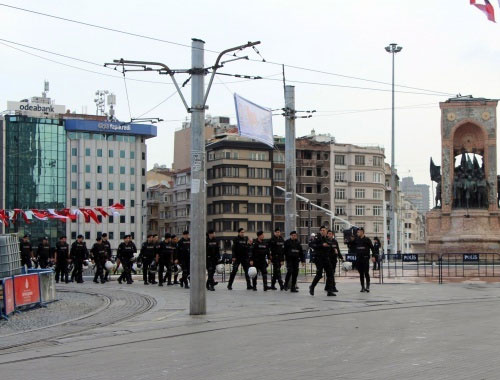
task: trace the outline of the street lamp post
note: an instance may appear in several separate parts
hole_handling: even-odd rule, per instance
[[[394,79],[394,64],[395,60],[394,58],[395,54],[401,51],[402,47],[397,45],[396,43],[392,43],[385,47],[385,49],[387,52],[392,54],[392,127],[391,150],[391,195],[390,199],[391,217],[391,231],[390,235],[391,249],[392,254],[396,253],[397,247],[394,246],[394,244],[397,232],[397,227],[395,221],[395,193],[396,189],[395,184],[395,114],[394,110],[395,104]]]

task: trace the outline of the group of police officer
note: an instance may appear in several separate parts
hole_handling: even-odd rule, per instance
[[[256,240],[246,237],[244,228],[240,228],[232,246],[232,269],[227,287],[231,291],[239,267],[242,266],[246,278],[247,289],[257,291],[257,279],[260,272],[264,291],[277,290],[276,284],[284,291],[298,292],[297,280],[300,264],[305,265],[305,255],[296,231],[292,231],[289,238],[285,241],[278,227],[269,242],[264,241],[264,232],[258,231]],[[121,284],[124,280],[128,285],[133,283],[132,275],[134,262],[138,262],[138,267],[142,266],[144,284],[173,285],[177,284],[189,290],[190,274],[190,237],[188,231],[184,231],[180,239],[173,235],[167,233],[164,240],[160,241],[158,235],[150,234],[142,245],[139,253],[136,258],[137,249],[130,235],[126,235],[117,248],[115,272],[121,263],[123,270],[117,281]],[[34,260],[42,269],[55,265],[55,281],[83,283],[82,272],[85,260],[91,259],[95,266],[94,282],[108,282],[111,269],[105,265],[108,261],[113,260],[111,247],[106,233],[102,233],[89,251],[81,234],[69,247],[66,236],[61,237],[54,250],[50,247],[48,238],[44,237],[39,245],[35,257],[28,235],[25,235],[20,244],[22,264],[30,268]],[[326,280],[325,290],[328,296],[336,296],[335,272],[338,262],[344,260],[333,232],[322,225],[319,233],[311,241],[309,245],[313,253],[311,260],[316,264],[316,273],[308,292],[313,295],[316,286],[325,272]],[[350,254],[354,254],[356,259],[354,264],[360,274],[361,292],[370,292],[370,258],[378,257],[378,245],[374,246],[369,238],[364,235],[364,228],[356,230],[356,236],[352,235],[347,243]],[[214,291],[217,283],[214,279],[217,265],[222,263],[219,244],[215,237],[214,230],[207,232],[206,248],[207,290]],[[268,285],[268,263],[272,263],[271,281]],[[286,263],[286,280],[282,279],[281,268]],[[250,267],[255,268],[256,273],[249,274]],[[179,273],[183,274],[178,282]],[[158,272],[158,283],[155,279]]]

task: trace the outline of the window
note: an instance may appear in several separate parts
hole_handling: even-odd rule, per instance
[[[130,186],[130,191],[135,191],[135,184],[131,183]]]
[[[143,167],[141,171],[142,172],[141,175],[144,176],[145,176],[145,170]]]
[[[125,185],[127,185],[123,182],[120,182],[120,190],[123,191],[125,190]]]
[[[376,205],[374,206],[373,207],[373,215],[376,216],[381,216],[382,214],[382,210],[383,212],[382,206]]]
[[[373,198],[376,199],[380,200],[383,199],[383,190],[378,189],[374,189],[373,192]]]
[[[344,172],[335,172],[335,182],[346,182],[345,178],[345,174],[347,174]]]
[[[267,232],[271,232],[272,227],[272,223],[270,221],[266,221],[265,223],[264,221],[264,231]]]
[[[72,181],[71,184],[71,188],[74,190],[78,189],[77,188],[77,183],[76,181]]]
[[[114,216],[112,215],[111,214],[108,218],[108,223],[114,223]]]
[[[97,201],[97,206],[100,207],[103,205],[102,202],[102,198],[98,198]]]
[[[410,229],[412,228],[412,224],[410,223],[405,223],[404,226],[405,228]]]
[[[343,188],[336,188],[335,191],[335,199],[346,199],[345,196],[345,189]]]
[[[85,198],[85,206],[90,206],[91,204],[91,199],[89,198]]]
[[[75,232],[77,231],[73,231],[72,233],[71,231],[71,238],[72,240],[76,240],[77,233]]]
[[[135,152],[134,151],[130,151],[130,159],[135,159]]]
[[[271,214],[272,210],[271,212],[271,204],[264,204],[264,213],[267,214]]]
[[[86,181],[85,184],[85,189],[91,189],[91,183],[90,181]]]
[[[71,165],[71,172],[73,173],[77,173],[77,165]]]
[[[120,150],[120,158],[125,158],[125,150]]]
[[[108,152],[108,156],[109,158],[113,158],[114,157],[114,153],[113,150],[109,150]]]
[[[120,234],[120,239],[124,239],[125,235],[125,232],[121,231]]]
[[[285,161],[285,157],[284,153],[274,152],[273,153],[273,161],[277,163],[284,163]]]
[[[247,230],[250,232],[255,232],[255,222],[253,221],[249,221],[247,224]]]
[[[335,209],[335,215],[346,215],[345,206],[336,206]]]
[[[72,156],[76,157],[77,155],[77,148],[73,148],[71,149],[72,155]]]
[[[71,205],[73,206],[77,206],[77,198],[72,198],[71,201]]]
[[[120,223],[125,223],[125,216],[124,215],[120,215]]]
[[[97,182],[97,190],[102,190],[102,182]]]
[[[130,169],[130,175],[135,175],[135,169],[136,168],[132,167]]]
[[[100,173],[98,174],[102,173],[102,167],[103,166],[99,165],[97,167],[97,173]]]
[[[305,174],[307,176],[312,176],[313,174],[313,170],[311,169],[306,169]]]
[[[125,206],[125,199],[120,199],[120,204],[123,206]]]
[[[135,200],[132,199],[130,202],[130,207],[135,207]]]
[[[313,191],[313,187],[311,186],[305,186],[305,193],[312,193]]]
[[[145,192],[145,186],[143,183],[141,187],[142,187],[142,192]]]
[[[355,172],[355,182],[364,182],[365,180],[365,173],[363,172]]]
[[[108,169],[108,174],[114,174],[114,168],[113,166],[109,166]]]
[[[126,169],[124,166],[120,166],[120,174],[123,174],[121,175],[125,174],[125,169]]]
[[[363,205],[356,205],[355,208],[355,215],[358,216],[364,216],[365,214],[365,206]]]
[[[85,156],[89,157],[91,155],[91,151],[90,148],[86,148],[85,151]]]
[[[358,199],[364,199],[365,197],[365,189],[355,189],[355,198]]]
[[[267,160],[266,153],[264,152],[251,152],[250,155],[250,160],[258,160],[263,161]]]
[[[275,207],[275,214],[278,215],[284,215],[285,213],[285,205],[283,204],[276,204]]]
[[[335,155],[335,165],[345,165],[345,155]]]
[[[146,159],[146,155],[145,152],[142,152],[142,160],[145,160]]]
[[[102,215],[97,215],[97,220],[100,222],[98,223],[102,223]],[[101,233],[98,233],[99,237]]]
[[[114,203],[114,199],[110,198],[109,200],[108,198],[108,206],[112,206]]]
[[[103,149],[97,149],[97,157],[102,157],[102,152],[103,154],[102,150]]]
[[[283,181],[284,179],[284,170],[275,170],[274,173],[274,179],[278,181]]]
[[[373,182],[378,183],[383,183],[383,180],[382,173],[378,173],[374,172],[373,175]]]
[[[364,166],[365,164],[365,156],[363,155],[355,155],[355,165]]]
[[[85,239],[89,240],[90,238],[90,233],[91,232],[87,231],[85,233]]]
[[[375,156],[373,156],[373,166],[378,167],[382,167],[383,165],[383,157]]]
[[[374,222],[374,232],[376,233],[380,233],[384,231],[382,231],[383,229],[383,224],[381,223],[376,222],[375,224]]]
[[[86,173],[90,173],[91,171],[91,166],[89,165],[85,165],[85,171]]]
[[[109,182],[108,185],[108,190],[114,190],[114,186],[113,182]]]

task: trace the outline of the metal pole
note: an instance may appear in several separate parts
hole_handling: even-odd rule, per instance
[[[391,155],[391,195],[390,199],[391,213],[391,253],[397,253],[397,247],[395,244],[397,240],[396,236],[397,232],[397,229],[395,217],[395,193],[396,189],[395,184],[395,114],[394,110],[395,104],[394,79],[394,58],[395,54],[393,50],[392,55],[392,112]]]
[[[286,123],[285,130],[285,190],[285,234],[287,238],[291,231],[296,230],[296,156],[295,133],[295,99],[294,86],[285,85],[285,92]]]
[[[312,221],[311,212],[312,209],[311,202],[309,199],[308,206],[308,238],[308,242],[311,236],[311,225]]]
[[[192,39],[192,73],[191,88],[192,92],[191,103],[191,200],[191,217],[190,232],[191,240],[190,273],[191,284],[190,295],[190,315],[197,315],[206,314],[205,268],[206,264],[206,229],[205,152],[204,122],[205,116],[204,95],[204,41],[197,39]]]
[[[384,258],[387,259],[387,251],[388,247],[387,240],[388,235],[387,232],[387,203],[384,199],[383,204],[383,248]]]

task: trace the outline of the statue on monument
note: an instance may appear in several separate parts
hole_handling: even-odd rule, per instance
[[[435,203],[435,207],[433,208],[441,208],[441,167],[434,164],[434,163],[431,156],[430,163],[430,171],[431,181],[435,181],[437,184],[436,188]]]
[[[470,155],[463,150],[462,152],[460,165],[459,165],[454,168],[453,190],[453,208],[488,208],[488,184],[485,178],[484,168],[484,164],[480,167],[476,156],[473,152],[473,160],[471,160]]]

